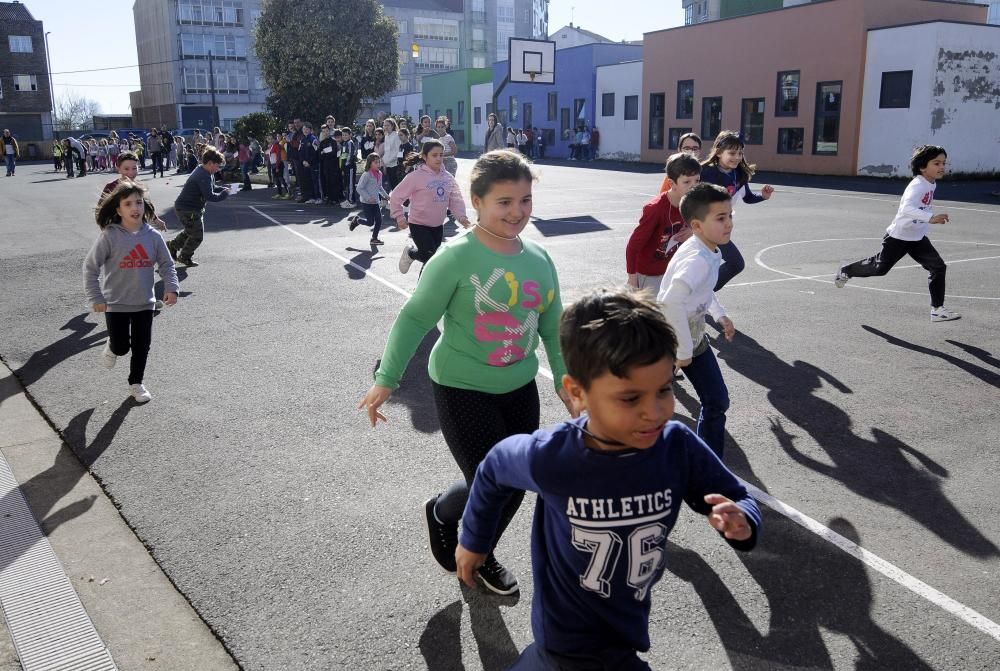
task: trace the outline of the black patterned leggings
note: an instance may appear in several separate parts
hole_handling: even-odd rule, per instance
[[[434,396],[442,432],[448,446],[465,479],[454,483],[439,497],[435,508],[435,514],[441,522],[458,524],[462,516],[477,467],[492,447],[503,439],[516,434],[531,433],[539,428],[540,404],[536,384],[534,380],[520,388],[504,394],[494,394],[445,386],[433,383]],[[494,547],[516,513],[524,496],[522,491],[508,499],[494,542]]]

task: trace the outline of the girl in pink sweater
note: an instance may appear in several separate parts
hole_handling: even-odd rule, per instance
[[[455,214],[462,225],[467,228],[472,225],[466,215],[465,203],[459,187],[454,177],[443,169],[443,145],[439,140],[430,139],[423,143],[419,154],[407,160],[406,167],[418,163],[422,164],[406,176],[390,193],[390,214],[402,231],[409,228],[412,241],[403,249],[398,266],[401,273],[406,273],[415,259],[424,264],[431,258],[443,241],[443,222],[449,209]],[[408,218],[404,213],[403,204],[406,199],[410,201]]]

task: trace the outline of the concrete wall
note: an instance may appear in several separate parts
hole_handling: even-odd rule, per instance
[[[643,111],[642,80],[643,61],[625,63],[596,67],[596,90],[595,103],[597,107],[595,121],[600,133],[599,157],[614,160],[638,161],[640,157],[640,141]],[[638,119],[626,121],[624,118],[626,96],[638,96]],[[614,116],[603,116],[603,95],[607,93],[614,94]]]
[[[946,147],[950,172],[988,173],[1000,171],[1000,49],[1000,27],[938,22],[869,31],[866,72],[857,168],[859,174],[886,176],[909,176],[908,162],[913,147],[923,144],[936,144]],[[883,72],[913,70],[910,106],[904,109],[880,109],[881,80]],[[898,48],[900,44],[910,45],[905,50]]]
[[[484,147],[484,142],[487,125],[488,107],[492,102],[493,90],[494,86],[493,82],[481,83],[470,86],[470,103],[472,107],[472,119],[470,136],[468,137],[470,149],[481,152]],[[480,123],[475,123],[476,117],[475,111],[477,107],[480,111]]]

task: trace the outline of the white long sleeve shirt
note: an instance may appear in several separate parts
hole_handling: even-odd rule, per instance
[[[721,262],[721,252],[710,248],[695,235],[681,244],[667,268],[657,298],[669,323],[674,330],[678,341],[677,360],[690,359],[704,351],[706,344],[705,338],[706,314],[711,314],[716,321],[727,315],[715,295],[714,290]]]
[[[933,216],[932,205],[937,183],[930,182],[919,174],[908,185],[903,194],[897,214],[891,225],[886,230],[887,234],[894,238],[907,241],[918,241],[927,235],[929,228],[929,220]]]

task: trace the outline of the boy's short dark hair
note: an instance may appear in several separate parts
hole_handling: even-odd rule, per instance
[[[332,136],[336,138],[337,137],[342,137],[343,133],[340,129],[336,129],[335,131],[334,129]]]
[[[134,152],[130,151],[126,151],[119,154],[115,165],[120,167],[125,161],[134,161],[138,162],[138,157]]]
[[[689,176],[700,175],[701,169],[701,165],[698,160],[686,153],[680,152],[672,155],[667,159],[665,168],[667,176],[671,181],[676,182],[681,176]]]
[[[947,153],[944,147],[935,145],[921,145],[914,150],[910,164],[913,176],[919,175],[921,171],[926,168],[930,161],[943,153],[947,158]]]
[[[560,344],[568,374],[585,389],[589,389],[593,380],[608,372],[618,377],[626,377],[633,367],[652,365],[666,358],[676,359],[677,338],[651,294],[624,288],[592,290],[563,311],[560,324]]]
[[[225,165],[225,158],[223,154],[218,151],[215,147],[210,146],[206,146],[201,157],[201,162],[203,165],[210,162],[222,165]]]
[[[684,220],[689,223],[695,220],[704,220],[712,204],[731,201],[731,196],[724,188],[707,182],[700,182],[692,187],[681,200],[680,205],[681,214]]]

